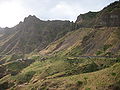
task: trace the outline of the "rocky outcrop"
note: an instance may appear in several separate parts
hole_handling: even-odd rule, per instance
[[[58,39],[64,35],[68,32],[74,29],[72,27],[73,23],[69,21],[62,21],[58,20],[52,21],[43,21],[39,19],[35,16],[31,16],[31,15],[27,17],[26,17],[23,22],[20,22],[19,24],[12,28],[4,28],[4,32],[3,32],[1,37],[0,38],[0,53],[2,54],[19,53],[29,53],[33,51],[38,51],[44,48],[51,42]]]
[[[117,1],[111,4],[107,7],[106,7],[101,11],[100,11],[96,20],[96,25],[98,25],[110,27],[116,27],[120,26],[120,12],[119,14],[120,10],[120,1]]]
[[[120,26],[120,12],[119,14],[120,10],[120,1],[117,1],[113,3],[106,7],[102,10],[98,12],[89,12],[85,14],[80,14],[77,19],[76,22],[76,26],[77,28],[86,27],[93,27],[97,28],[104,27],[116,27]]]
[[[98,13],[99,12],[90,12],[92,11],[89,12],[84,14],[80,14],[77,18],[76,23],[76,28],[78,29],[79,28],[88,27],[92,27]]]

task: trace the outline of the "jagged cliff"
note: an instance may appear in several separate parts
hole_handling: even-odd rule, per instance
[[[87,12],[89,13],[79,15],[75,23],[76,27],[75,28],[79,30],[69,33],[62,38],[57,41],[52,43],[45,49],[39,52],[42,54],[46,54],[55,53],[59,51],[61,51],[66,52],[63,54],[71,55],[77,55],[77,56],[84,55],[106,55],[104,56],[109,55],[115,56],[113,55],[119,55],[120,51],[120,37],[119,39],[120,31],[120,11],[120,1],[117,1],[113,3],[106,7],[102,10],[98,12]]]
[[[119,21],[120,23],[120,18],[119,14],[120,6],[119,8],[120,2],[117,1],[104,8],[104,9],[98,12],[89,12],[85,14],[79,15],[75,23],[67,21],[61,21],[57,20],[53,21],[43,21],[34,16],[29,16],[25,18],[23,22],[21,22],[13,28],[5,28],[0,30],[0,90],[120,90],[120,26]],[[25,54],[25,55],[21,55],[20,53]],[[26,53],[31,53],[27,54]]]
[[[43,21],[39,19],[35,16],[31,16],[31,15],[27,17],[26,17],[23,22],[20,22],[19,24],[12,28],[4,28],[3,32],[0,34],[2,34],[0,38],[0,53],[2,54],[19,53],[29,53],[33,51],[37,51],[42,49],[44,48],[51,42],[58,39],[64,35],[68,32],[74,29],[73,28],[72,25],[74,24],[69,21],[62,21],[58,20],[52,21]]]
[[[76,26],[77,28],[84,27],[96,27],[94,28],[101,27],[116,27],[120,26],[120,12],[119,14],[120,10],[120,1],[116,1],[116,2],[110,4],[110,5],[106,7],[102,10],[98,12],[89,12],[85,14],[80,14],[77,18],[76,22]]]

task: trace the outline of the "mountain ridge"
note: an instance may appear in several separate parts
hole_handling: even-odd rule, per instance
[[[120,26],[118,21],[120,21],[119,11],[120,9],[120,2],[117,1],[109,5],[102,10],[98,12],[89,12],[85,14],[79,15],[75,23],[68,21],[43,21],[34,16],[30,16],[26,17],[24,21],[19,23],[18,25],[12,28],[6,28],[0,32],[0,90],[41,90],[120,90]]]
[[[12,42],[13,40],[18,38],[17,42],[15,43],[17,44],[18,41],[20,43],[18,47],[16,46],[18,48],[16,49],[21,48],[19,49],[24,50],[21,52],[29,53],[33,51],[37,48],[38,48],[38,45],[41,42],[40,46],[40,50],[41,49],[46,46],[50,42],[55,40],[63,35],[67,32],[72,30],[72,25],[73,23],[69,21],[62,21],[58,20],[54,21],[43,21],[39,19],[35,16],[32,16],[30,15],[24,19],[24,21],[19,23],[19,24],[12,28],[4,28],[3,32],[4,32],[3,36],[1,38],[3,38],[4,37],[5,40],[5,35],[6,36],[10,36],[9,35],[12,37],[12,35],[15,35],[16,38],[10,38],[12,39]],[[21,47],[23,47],[22,43],[26,43],[27,44],[25,41],[27,40],[28,43],[32,42],[31,41],[26,39],[28,39],[31,38],[31,40],[36,41],[35,43],[30,43],[33,44],[37,44],[37,45],[34,45],[33,48],[29,46],[28,47],[30,48],[25,51],[25,50],[22,49],[25,49]],[[2,52],[3,47],[6,47],[5,43],[4,44],[1,48],[0,51]],[[12,47],[15,47],[11,45],[10,49],[12,50]],[[6,51],[7,49],[7,47],[5,51],[5,53],[9,51],[11,50]],[[15,33],[18,33],[16,36]],[[17,50],[17,52],[20,51],[20,50]],[[43,35],[48,34],[45,36]],[[48,42],[45,41],[47,40]],[[42,44],[43,41],[43,46]],[[9,45],[8,48],[9,50]],[[54,25],[55,24],[57,25]],[[55,33],[52,33],[53,32]],[[9,37],[6,37],[7,38]],[[43,40],[44,39],[46,40]],[[2,44],[2,41],[1,42]],[[26,47],[27,49],[27,46]],[[30,50],[31,49],[33,50]]]

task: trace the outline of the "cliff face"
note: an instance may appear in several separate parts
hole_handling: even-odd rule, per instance
[[[100,11],[96,20],[96,22],[98,25],[112,27],[120,26],[120,12],[119,14],[120,10],[120,1],[117,1],[111,4],[107,7],[106,7],[101,11]]]
[[[79,28],[82,27],[113,27],[120,26],[120,12],[119,14],[120,10],[120,1],[117,1],[113,3],[106,7],[102,10],[98,12],[87,12],[89,13],[79,15],[76,21],[76,23]]]
[[[85,14],[81,14],[77,17],[76,24],[76,28],[86,27],[90,27],[94,25],[93,24],[95,20],[98,13],[99,12],[89,12]]]
[[[75,23],[75,24],[68,21],[61,21],[57,20],[53,21],[43,21],[34,16],[29,16],[24,19],[24,22],[20,22],[19,24],[12,28],[5,28],[0,30],[0,90],[120,90],[120,41],[119,8],[119,3],[118,1],[111,4],[99,12],[89,12],[85,14],[79,15]],[[35,51],[39,51],[35,53],[30,53]],[[27,53],[31,54],[23,55]],[[110,58],[106,58],[107,55]]]
[[[87,12],[89,13],[79,15],[75,23],[68,21],[62,21],[58,20],[52,21],[43,21],[38,18],[35,16],[31,16],[31,15],[25,18],[23,22],[20,22],[19,24],[12,28],[4,28],[4,31],[1,27],[0,30],[0,53],[2,54],[19,53],[29,53],[33,51],[39,51],[43,49],[52,42],[53,42],[56,40],[57,40],[63,36],[68,32],[76,29],[83,28],[91,28],[112,27],[119,27],[120,25],[120,1],[117,1],[113,3],[106,7],[102,10],[98,12]],[[73,35],[73,38],[77,37]],[[65,44],[63,43],[62,45],[66,45],[66,42]],[[87,47],[86,48],[84,51],[86,51]],[[82,43],[86,43],[85,41]],[[105,33],[109,33],[109,30],[108,32]],[[87,36],[90,37],[91,39],[91,36]],[[94,41],[93,39],[91,42]],[[97,30],[96,32],[98,32]],[[79,36],[78,34],[77,36]],[[75,39],[74,41],[76,41]],[[89,41],[88,39],[87,41]],[[85,48],[84,46],[83,48]]]
[[[42,54],[46,54],[55,53],[59,51],[65,51],[65,53],[63,54],[71,55],[75,54],[73,55],[119,55],[120,51],[120,27],[119,29],[120,25],[120,1],[117,1],[113,3],[106,7],[102,10],[98,12],[87,12],[89,13],[79,15],[75,23],[76,27],[75,28],[79,30],[69,33],[59,40],[50,44],[47,48],[39,52]]]
[[[72,30],[72,25],[74,24],[68,21],[61,21],[57,20],[53,21],[43,21],[34,16],[30,16],[32,15],[29,16],[24,19],[24,22],[20,22],[19,24],[12,28],[4,28],[4,32],[2,34],[0,38],[0,52],[1,54],[18,53],[29,53],[33,51],[37,51],[43,49],[45,47],[51,42],[58,39],[68,32]]]
[[[110,56],[119,55],[120,53],[120,36],[119,38],[120,32],[120,28],[116,27],[105,27],[107,28],[103,27],[105,28],[94,29],[90,28],[85,28],[74,31],[70,33],[69,33],[62,38],[58,40],[57,41],[52,43],[43,50],[39,52],[41,53],[39,54],[53,54],[61,52],[64,54],[62,55],[82,56],[80,55],[91,56],[99,56],[97,55],[104,56]]]

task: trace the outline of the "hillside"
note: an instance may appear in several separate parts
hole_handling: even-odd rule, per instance
[[[1,29],[0,34],[0,90],[120,90],[120,16],[119,12],[120,8],[120,1],[116,1],[106,7],[102,10],[98,12],[89,12],[78,16],[78,17],[75,23],[68,21],[62,21],[58,20],[52,21],[43,21],[39,19],[35,16],[29,16],[25,18],[23,22],[21,22],[13,28],[7,28]]]
[[[88,28],[80,29],[69,33],[62,38],[58,40],[57,41],[52,43],[47,47],[44,50],[40,51],[40,54],[52,54],[56,53],[60,51],[64,53],[64,55],[77,56],[83,55],[87,56],[91,55],[89,56],[99,56],[97,55],[104,56],[114,56],[119,55],[120,51],[120,37],[119,39],[120,28],[116,27],[105,27],[103,28],[96,29]]]
[[[119,14],[120,10],[120,1],[115,1],[117,2],[112,3],[108,6],[106,7],[102,10],[98,12],[91,12],[91,11],[85,14],[81,14],[77,17],[76,24],[76,28],[85,27],[96,27],[94,28],[101,27],[107,27],[105,26],[110,27],[116,27],[120,26],[120,12]]]
[[[47,47],[43,50],[39,52],[42,54],[46,54],[55,53],[59,51],[63,51],[65,55],[66,54],[71,55],[74,53],[74,55],[80,56],[81,55],[89,55],[93,56],[95,55],[114,56],[119,54],[120,52],[120,37],[119,39],[120,31],[120,27],[119,29],[120,23],[120,17],[119,13],[120,7],[120,2],[118,1],[115,2],[111,4],[107,7],[106,7],[102,10],[98,12],[89,12],[85,14],[81,14],[80,17],[79,15],[76,21],[76,26],[78,25],[77,29],[78,28],[79,28],[78,30],[71,32],[65,35],[65,36],[58,40],[52,43]],[[101,25],[97,25],[99,24],[96,22],[98,22],[102,24]],[[113,15],[117,17],[111,18]],[[107,19],[111,21],[107,21],[105,18],[109,18]],[[110,17],[106,16],[106,13],[108,16],[108,13]],[[101,22],[105,23],[103,24]],[[97,20],[102,20],[100,21]],[[104,20],[103,18],[104,17]],[[83,26],[84,25],[86,26]]]
[[[3,54],[20,53],[30,53],[34,51],[38,51],[44,48],[51,42],[58,39],[64,35],[68,32],[74,29],[73,28],[72,25],[74,24],[68,21],[61,21],[57,20],[53,21],[43,21],[39,19],[35,16],[31,16],[31,15],[27,17],[26,17],[23,22],[20,22],[19,24],[12,28],[4,28],[3,32],[0,38],[0,53]]]

